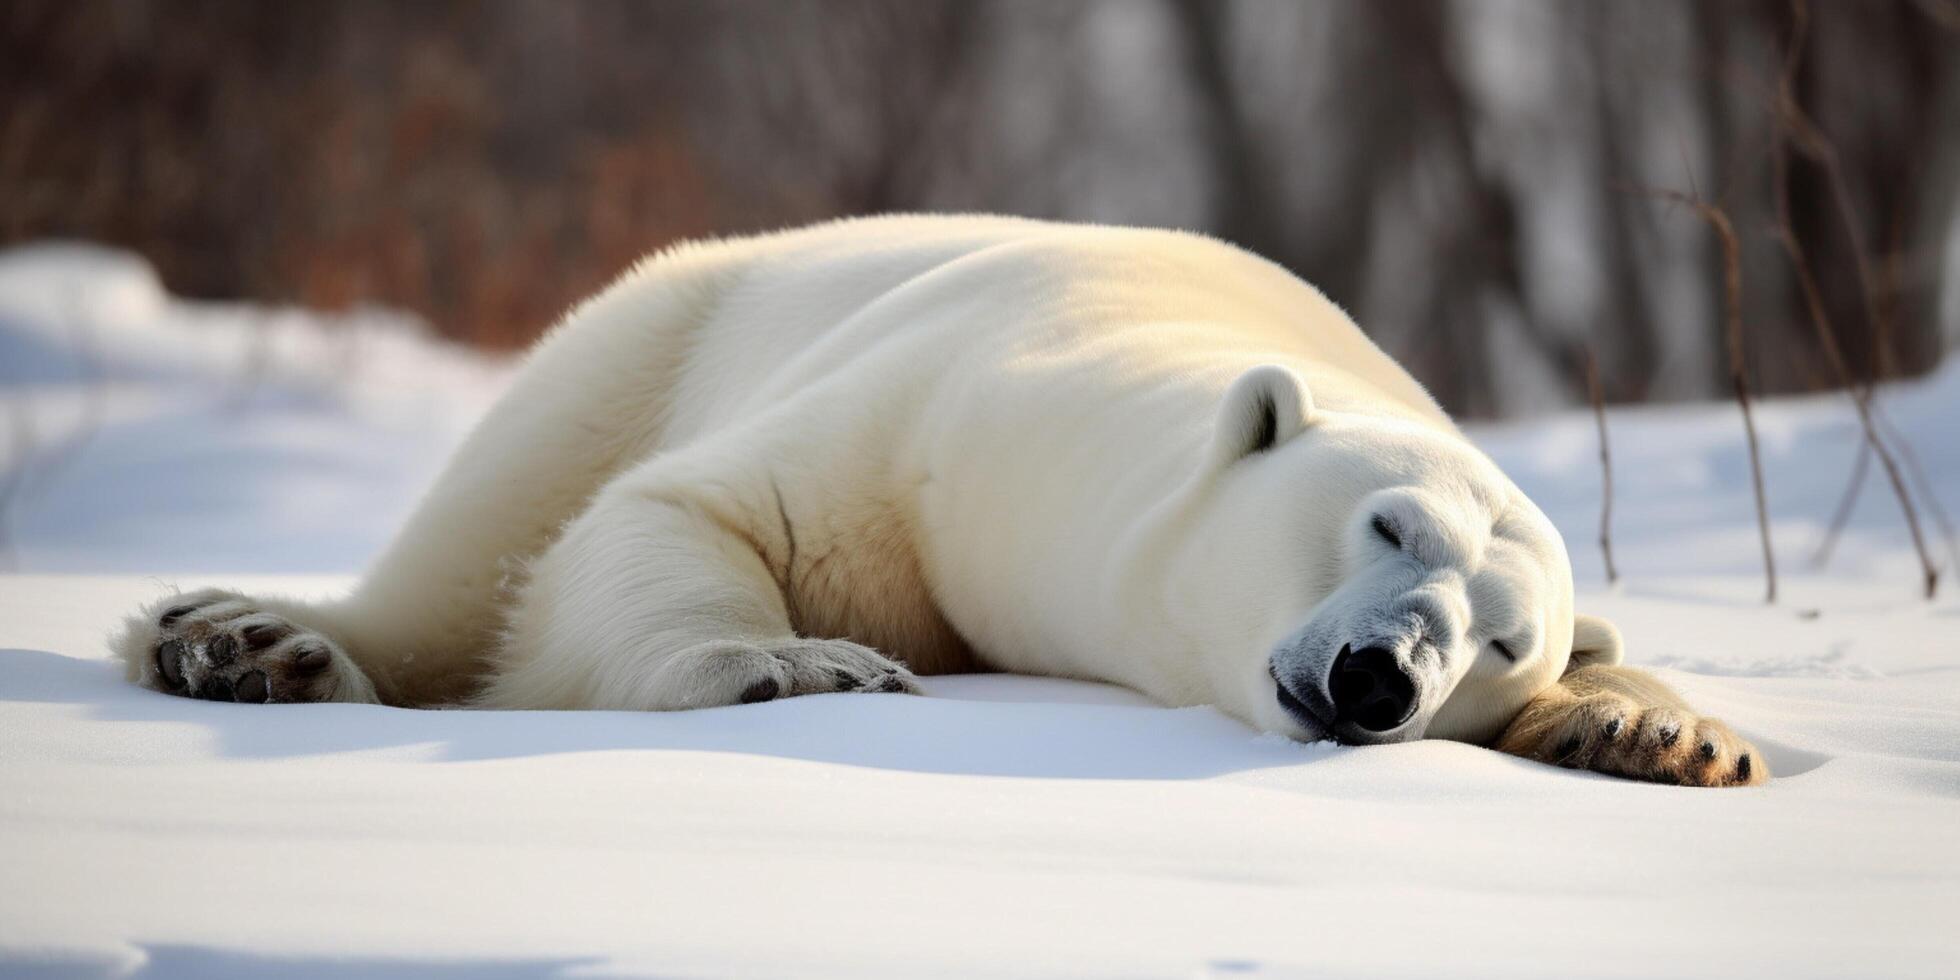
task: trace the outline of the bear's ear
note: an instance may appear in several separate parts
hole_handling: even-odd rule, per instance
[[[1623,658],[1623,642],[1619,630],[1607,619],[1578,613],[1575,618],[1572,649],[1566,669],[1568,673],[1581,667],[1594,666],[1612,666],[1620,664]]]
[[[1249,370],[1235,380],[1224,397],[1218,416],[1210,450],[1211,464],[1221,467],[1244,457],[1267,450],[1290,439],[1310,423],[1314,408],[1305,382],[1292,370],[1276,365],[1263,365]]]

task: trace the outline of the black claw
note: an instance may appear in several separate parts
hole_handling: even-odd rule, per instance
[[[165,610],[161,615],[158,622],[161,629],[169,629],[184,616],[194,611],[197,607],[193,605],[180,605]]]
[[[181,688],[185,682],[182,670],[183,644],[176,640],[169,640],[159,645],[155,652],[157,669],[160,675],[173,687]]]
[[[1559,748],[1557,754],[1559,763],[1566,766],[1569,760],[1578,752],[1582,744],[1580,739],[1575,736],[1565,741]]]
[[[1699,751],[1701,758],[1705,761],[1711,761],[1715,758],[1717,750],[1715,744],[1711,741],[1703,741],[1699,747]]]
[[[1607,723],[1604,728],[1604,734],[1606,738],[1611,739],[1616,738],[1622,731],[1624,727],[1624,721],[1620,718],[1614,718]]]
[[[838,690],[846,691],[854,689],[859,685],[860,681],[857,676],[844,669],[835,669],[834,676]]]
[[[252,670],[239,679],[234,692],[236,701],[243,703],[263,703],[268,700],[269,688],[267,676],[263,671]]]
[[[756,703],[774,699],[778,694],[780,690],[779,682],[772,677],[765,677],[749,685],[741,694],[742,703]]]
[[[1737,781],[1746,782],[1751,778],[1753,767],[1751,755],[1744,753],[1739,759],[1737,765]]]
[[[1661,729],[1660,734],[1660,738],[1661,744],[1665,747],[1671,747],[1677,743],[1680,734],[1680,730],[1678,726],[1669,725]]]
[[[327,651],[316,644],[307,643],[293,648],[293,657],[292,668],[295,674],[308,674],[322,672],[329,664],[331,659]]]
[[[230,702],[235,698],[231,683],[223,678],[213,676],[206,679],[200,687],[198,697],[206,700]]]

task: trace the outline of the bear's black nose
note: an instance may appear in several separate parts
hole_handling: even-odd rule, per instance
[[[1377,647],[1366,647],[1359,650],[1343,649],[1334,662],[1329,681],[1329,692],[1337,714],[1336,724],[1350,723],[1368,732],[1379,733],[1395,729],[1409,720],[1415,709],[1415,687],[1412,679],[1397,663],[1392,651]]]

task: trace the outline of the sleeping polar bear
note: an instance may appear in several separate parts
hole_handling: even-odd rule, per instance
[[[1569,560],[1555,528],[1452,424],[1421,387],[1316,290],[1266,260],[1195,234],[987,217],[871,218],[663,251],[578,308],[539,344],[508,392],[465,443],[395,543],[348,598],[320,605],[209,589],[165,598],[133,617],[113,642],[134,681],[161,691],[214,700],[673,710],[834,691],[914,692],[914,675],[992,669],[1118,682],[1170,705],[1211,704],[1266,732],[1359,744],[1433,737],[1470,741],[1549,762],[1665,782],[1734,786],[1768,778],[1760,757],[1718,722],[1700,718],[1658,684],[1617,666],[1621,640],[1609,623],[1574,614]]]

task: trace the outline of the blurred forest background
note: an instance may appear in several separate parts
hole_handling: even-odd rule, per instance
[[[119,244],[148,256],[173,292],[341,308],[372,303],[415,310],[446,335],[487,348],[519,346],[646,251],[681,237],[760,230],[836,216],[900,210],[972,210],[1201,229],[1281,261],[1340,302],[1455,413],[1514,414],[1585,399],[1588,352],[1612,401],[1725,397],[1731,385],[1724,353],[1725,252],[1707,217],[1661,191],[1716,205],[1734,228],[1750,382],[1761,392],[1798,391],[1928,371],[1960,337],[1960,104],[1960,4],[1950,0],[1463,2],[1112,0],[1105,2],[842,0],[836,2],[12,0],[0,4],[0,244],[62,236]]]

